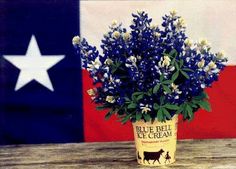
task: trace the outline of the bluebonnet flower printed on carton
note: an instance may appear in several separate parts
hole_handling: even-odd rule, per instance
[[[163,16],[163,21],[161,26],[153,24],[147,13],[143,11],[137,11],[133,16],[132,24],[130,26],[130,32],[114,19],[109,27],[109,31],[105,33],[100,45],[104,53],[99,53],[96,47],[92,46],[83,38],[75,36],[72,41],[77,53],[82,61],[82,67],[89,71],[90,75],[93,80],[94,88],[89,90],[88,93],[96,104],[98,104],[97,109],[108,109],[109,111],[105,116],[107,119],[114,114],[118,116],[123,124],[129,120],[133,122],[140,120],[151,121],[156,120],[161,121],[169,120],[176,114],[182,114],[184,119],[192,120],[196,111],[200,108],[210,111],[210,107],[207,94],[203,91],[207,87],[211,87],[212,83],[218,80],[219,73],[224,69],[227,59],[222,52],[212,53],[210,45],[206,39],[202,39],[197,42],[188,39],[185,33],[186,28],[184,19],[177,15],[176,11],[172,10],[168,15]]]

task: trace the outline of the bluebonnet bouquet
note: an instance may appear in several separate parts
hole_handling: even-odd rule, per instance
[[[88,93],[96,104],[98,104],[97,109],[108,109],[109,111],[104,118],[108,118],[114,114],[118,116],[123,124],[129,120],[133,122],[141,120],[148,121],[152,121],[156,119],[160,121],[170,120],[175,114],[182,114],[184,119],[192,120],[195,112],[200,108],[210,111],[210,107],[207,94],[203,90],[211,86],[213,82],[218,80],[219,73],[225,66],[224,64],[227,60],[223,52],[213,53],[210,50],[210,46],[205,38],[194,43],[186,37],[184,19],[177,15],[175,11],[171,11],[170,14],[164,16],[161,26],[152,24],[152,19],[148,17],[147,13],[139,10],[136,14],[132,14],[133,18],[129,33],[121,24],[114,20],[109,27],[109,31],[105,34],[101,43],[102,53],[101,55],[95,47],[90,45],[85,39],[78,36],[74,37],[72,41],[77,53],[80,57],[82,61],[82,67],[88,70],[95,86],[93,89],[88,90]]]

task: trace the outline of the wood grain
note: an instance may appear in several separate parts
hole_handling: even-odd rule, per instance
[[[63,144],[26,145],[6,146],[0,146],[0,169],[39,169],[43,168],[50,169],[86,169],[90,168],[99,169],[122,169],[133,168],[146,169],[150,167],[141,166],[136,163],[134,142],[109,142],[107,143],[85,143]],[[178,141],[177,152],[177,158],[174,164],[164,167],[157,167],[160,168],[183,169],[206,169],[210,168],[215,169],[236,169],[236,139],[217,139],[215,140],[186,140]]]

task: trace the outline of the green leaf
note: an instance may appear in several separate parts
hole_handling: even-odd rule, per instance
[[[183,60],[181,58],[179,67],[181,68],[183,65]]]
[[[127,107],[123,107],[125,108],[121,108],[117,111],[117,115],[124,115],[127,111]]]
[[[175,62],[175,66],[178,71],[180,68],[177,62]]]
[[[187,73],[181,70],[180,69],[181,74],[187,78],[188,80],[189,78],[189,77]]]
[[[184,103],[179,106],[179,110],[176,111],[176,114],[181,114],[182,113],[183,115],[184,111],[185,107],[186,107],[186,103]]]
[[[188,118],[188,113],[184,108],[182,112],[182,113],[185,120]]]
[[[142,99],[144,95],[144,92],[134,92],[131,97],[134,102],[136,102]]]
[[[175,57],[176,57],[178,53],[176,53],[178,52],[174,49],[173,48],[169,54],[170,56]]]
[[[136,120],[139,121],[142,117],[142,113],[138,112],[136,112]]]
[[[197,96],[193,97],[193,99],[202,100],[206,98],[208,99],[209,97],[206,92],[202,91],[204,92],[202,92]]]
[[[167,86],[166,85],[162,85],[163,88],[165,92],[170,93],[171,93],[171,89]]]
[[[207,93],[206,92],[202,92],[205,98],[208,99],[209,99],[209,97]]]
[[[171,110],[179,110],[179,106],[171,104],[165,104],[164,107]]]
[[[152,93],[152,89],[151,87],[148,91],[148,92]]]
[[[137,97],[137,101],[141,100],[142,98],[143,100],[144,94],[142,94]]]
[[[114,74],[118,68],[116,67],[112,68],[112,72],[111,70],[112,74]]]
[[[129,118],[133,115],[131,114],[126,115],[121,121],[123,125],[124,124],[129,120],[131,119]]]
[[[136,103],[132,103],[128,105],[128,109],[134,109],[138,106],[137,105]]]
[[[109,108],[107,106],[103,105],[99,106],[96,106],[96,110],[103,110]]]
[[[160,108],[157,113],[158,122],[159,121],[161,122],[164,121],[162,109]]]
[[[172,118],[169,112],[164,108],[162,110],[165,115],[168,119],[171,119]]]
[[[105,119],[108,120],[114,113],[115,112],[111,111],[109,112],[105,115]]]
[[[197,105],[193,103],[189,103],[189,105],[193,108],[198,108],[198,106]]]
[[[133,102],[137,102],[136,97],[135,95],[132,95],[131,98]]]
[[[183,109],[181,105],[178,110],[177,109],[176,114],[181,114],[183,111]]]
[[[163,73],[162,75],[161,73],[160,79],[161,83],[163,81],[164,77]]]
[[[155,102],[153,106],[154,110],[158,110],[160,106],[156,103]]]
[[[144,118],[146,122],[149,122],[151,118],[150,114],[143,114]]]
[[[173,65],[173,67],[176,60],[175,56],[171,61],[171,65]]]
[[[192,120],[193,118],[193,111],[192,107],[188,104],[186,106],[186,110],[188,114],[189,118],[189,120]]]
[[[191,69],[187,68],[183,68],[182,70],[191,72],[195,72]]]
[[[152,96],[153,90],[151,87],[146,94],[145,92],[146,95],[151,96]]]
[[[162,96],[160,98],[160,105],[163,105],[165,98],[166,97]]]
[[[115,60],[115,64],[118,68],[121,64],[121,63],[118,59],[116,62]]]
[[[171,80],[165,80],[167,81],[163,81],[162,84],[170,84],[174,82]]]
[[[131,95],[133,96],[137,96],[145,93],[141,92],[135,92]]]
[[[174,81],[178,78],[179,74],[179,71],[176,71],[172,76],[172,81]]]
[[[202,93],[204,97],[204,98],[209,99],[209,98],[208,94],[204,91]]]
[[[153,92],[155,95],[158,91],[160,87],[160,84],[159,84],[155,85],[155,87],[153,88]]]
[[[127,97],[124,97],[125,101],[130,102],[128,101],[132,101]]]
[[[201,100],[203,101],[199,101],[198,104],[201,108],[207,110],[209,113],[211,110],[211,108],[209,102],[205,100]]]

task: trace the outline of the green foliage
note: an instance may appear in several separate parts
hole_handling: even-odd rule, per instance
[[[211,108],[209,102],[205,100],[201,100],[203,101],[199,101],[197,104],[203,109],[208,110],[206,111],[211,111]]]
[[[129,122],[131,115],[132,117],[132,114],[128,114],[125,116],[124,117],[121,121],[122,124],[125,124],[128,120]]]
[[[154,103],[154,110],[158,110],[160,106],[156,103]]]
[[[166,54],[173,58],[175,58],[178,54],[176,50],[175,49],[171,49],[173,50],[168,54]]]
[[[111,64],[111,72],[113,75],[116,71],[120,70],[124,70],[121,65],[123,65],[121,64],[123,63],[118,60],[115,61],[115,62]]]
[[[109,107],[109,105],[98,105],[100,106],[96,106],[96,110],[102,110],[110,108]]]
[[[167,86],[166,85],[162,85],[163,88],[165,92],[170,93],[171,93],[171,89]]]
[[[176,114],[183,114],[184,119],[187,119],[191,121],[194,117],[194,112],[199,108],[201,108],[208,111],[211,111],[210,105],[208,101],[206,100],[209,98],[207,94],[204,92],[203,92],[198,96],[196,96],[191,99],[191,100],[180,105],[178,111],[177,109]]]
[[[137,106],[137,104],[132,102],[132,104],[131,102],[128,106],[128,109],[135,109]]]
[[[150,113],[142,113],[138,108],[138,100],[148,93],[140,92],[134,92],[131,99],[127,98],[125,99],[126,101],[126,106],[120,109],[116,109],[107,113],[105,117],[107,120],[112,115],[120,112],[124,113],[120,115],[121,121],[123,124],[130,120],[135,121],[143,120],[147,122],[152,121],[156,119],[161,122],[163,122],[167,120],[170,120],[174,114],[182,114],[184,119],[186,120],[186,119],[190,121],[194,118],[194,113],[200,108],[210,111],[210,105],[208,101],[207,102],[208,96],[205,92],[203,92],[199,95],[194,97],[188,101],[180,105],[167,103],[165,105],[165,97],[163,96],[160,97],[160,104],[156,103],[153,104],[153,108],[155,112],[154,117],[153,115],[152,117]],[[158,91],[157,89],[153,90],[153,91],[157,90]],[[162,86],[164,85],[159,85]]]
[[[107,120],[115,113],[113,111],[109,111],[105,116],[105,119]]]
[[[178,54],[176,50],[172,50],[169,54],[164,53],[172,59],[170,64],[174,66],[175,70],[171,76],[171,78],[166,80],[163,74],[160,76],[159,83],[154,86],[154,87],[149,89],[145,92],[141,91],[137,91],[133,93],[129,98],[128,96],[124,97],[124,101],[125,100],[123,105],[119,107],[110,107],[109,104],[97,106],[97,110],[109,109],[105,116],[105,119],[109,119],[112,115],[116,114],[120,119],[121,123],[125,123],[128,121],[136,121],[143,120],[147,122],[152,121],[156,119],[161,122],[169,120],[176,114],[182,114],[183,118],[191,121],[194,117],[194,113],[200,108],[209,111],[211,110],[207,95],[204,91],[200,95],[189,98],[189,100],[183,103],[178,105],[176,104],[166,103],[166,96],[159,93],[171,93],[172,89],[171,84],[176,82],[180,80],[189,79],[188,72],[194,72],[191,69],[183,67],[185,61],[181,59],[175,59]],[[153,103],[152,107],[154,112],[143,111],[142,113],[139,103],[147,96],[148,97],[154,97],[154,96],[159,98],[159,103]],[[113,73],[117,71],[122,71],[121,64],[119,61],[115,61],[111,66]]]
[[[173,82],[177,79],[179,75],[179,71],[176,71],[172,76],[171,78]]]
[[[171,115],[170,115],[169,111],[166,110],[168,109],[162,108],[162,110],[164,114],[166,117],[166,118],[171,119]]]
[[[185,71],[181,70],[180,71],[183,76],[185,76],[185,78],[189,79],[189,77],[187,73]]]
[[[160,88],[160,84],[157,84],[153,89],[153,93],[156,94]]]
[[[179,108],[179,106],[171,104],[167,104],[164,106],[168,109],[173,110],[178,110]]]
[[[139,121],[142,117],[142,113],[140,112],[136,112],[136,121]]]
[[[145,121],[148,122],[152,119],[151,118],[150,114],[143,114],[144,118]]]
[[[158,109],[157,113],[157,117],[158,121],[162,122],[163,120],[164,122],[164,117],[162,109],[160,109],[162,108]]]

